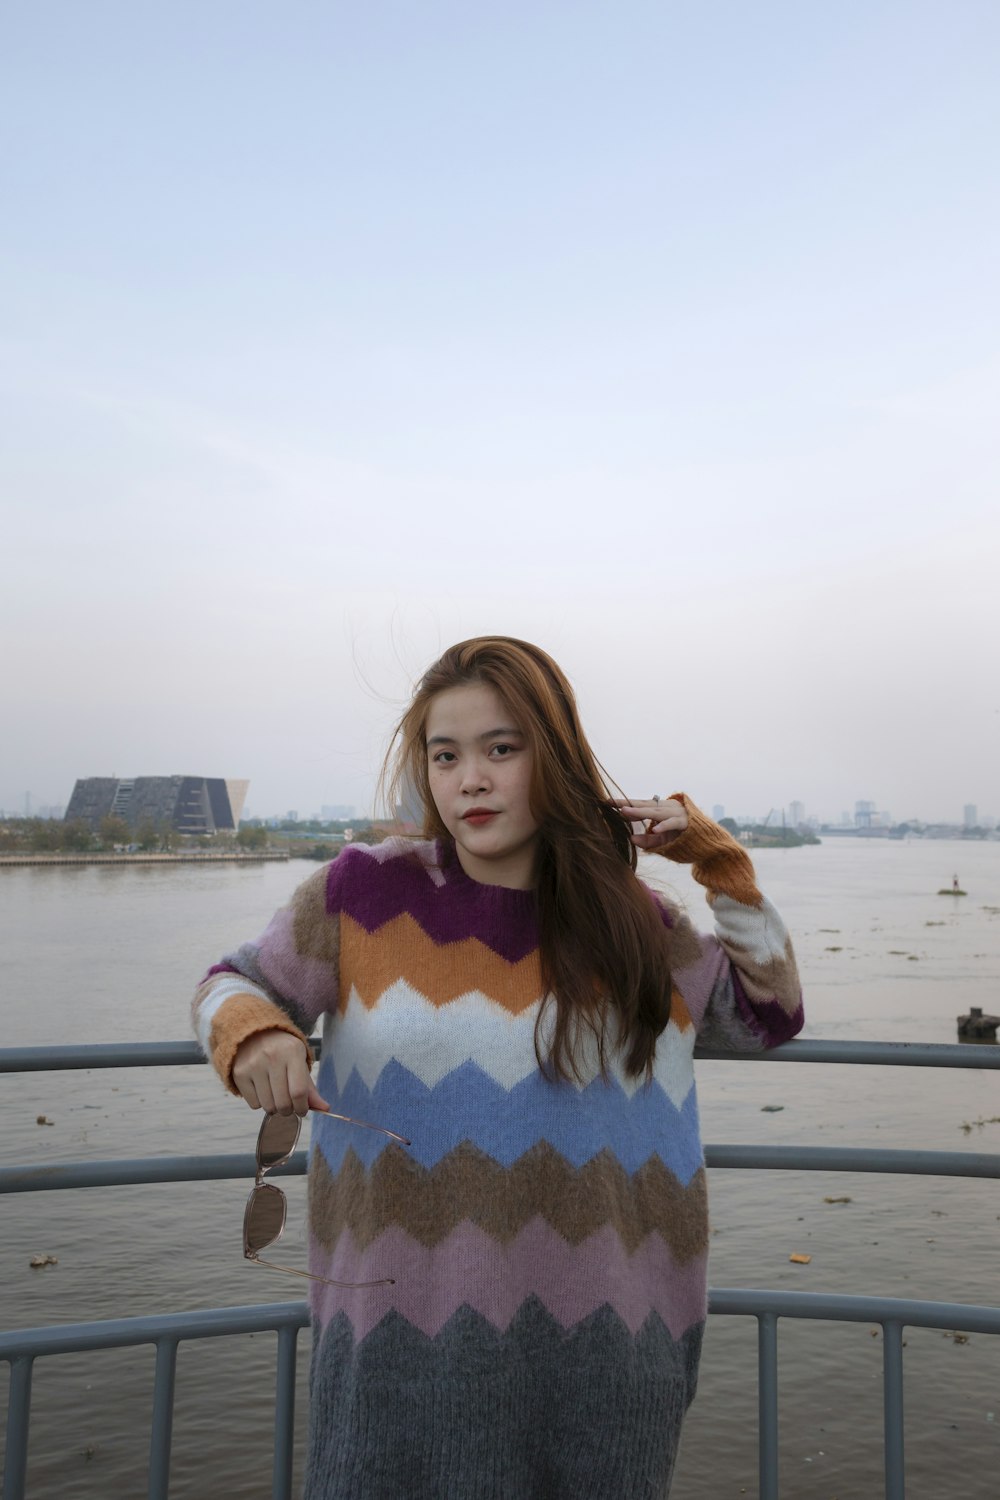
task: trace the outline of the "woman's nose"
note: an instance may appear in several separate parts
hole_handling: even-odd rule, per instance
[[[476,794],[484,791],[488,785],[488,774],[483,766],[470,764],[465,769],[462,780],[462,791],[471,794]]]

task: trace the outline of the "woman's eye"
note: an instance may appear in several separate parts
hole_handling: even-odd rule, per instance
[[[493,747],[493,754],[499,758],[506,758],[506,756],[513,752],[514,747],[507,744],[498,744]]]
[[[435,764],[449,764],[455,760],[454,752],[440,751],[434,755],[433,759]]]

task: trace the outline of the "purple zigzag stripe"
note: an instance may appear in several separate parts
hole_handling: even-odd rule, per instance
[[[327,888],[327,911],[347,913],[370,933],[407,911],[434,942],[444,944],[460,941],[474,933],[485,945],[513,964],[538,947],[538,928],[534,893],[478,884],[468,879],[444,851],[445,885],[437,885],[416,850],[401,850],[397,857],[383,858],[372,868],[372,855],[359,848],[348,848],[331,864]]]
[[[752,1006],[746,995],[737,970],[733,969],[733,976],[735,997],[740,1011],[748,1026],[763,1034],[765,1047],[771,1048],[794,1038],[802,1029],[804,1022],[804,1013],[801,1000],[790,1014],[778,1000],[755,1001]]]
[[[200,982],[203,983],[209,978],[217,974],[225,973],[228,974],[238,974],[241,972],[233,965],[226,962],[221,962],[210,967]]]
[[[607,1303],[636,1335],[652,1311],[658,1314],[675,1339],[706,1316],[706,1256],[678,1265],[661,1236],[652,1233],[631,1256],[612,1227],[607,1225],[574,1248],[540,1217],[534,1219],[506,1247],[467,1221],[434,1248],[422,1245],[396,1225],[360,1251],[348,1230],[329,1254],[313,1242],[309,1264],[314,1274],[339,1280],[363,1281],[392,1276],[395,1285],[363,1290],[345,1290],[314,1283],[311,1289],[314,1314],[323,1327],[341,1310],[348,1314],[359,1342],[393,1309],[428,1336],[434,1337],[460,1307],[469,1306],[504,1332],[521,1306],[531,1297],[537,1298],[567,1330]]]

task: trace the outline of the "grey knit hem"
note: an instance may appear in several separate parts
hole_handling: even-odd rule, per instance
[[[669,1490],[684,1414],[694,1394],[703,1324],[676,1341],[654,1313],[636,1337],[607,1305],[567,1332],[535,1298],[524,1304],[505,1334],[469,1308],[461,1308],[435,1338],[429,1338],[392,1312],[355,1348],[350,1322],[340,1313],[322,1335],[315,1329],[311,1389],[310,1448],[303,1500],[611,1500],[663,1500]]]

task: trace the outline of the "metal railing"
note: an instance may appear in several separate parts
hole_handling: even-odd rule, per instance
[[[153,1344],[156,1351],[147,1490],[148,1500],[168,1500],[177,1347],[181,1341],[274,1331],[278,1333],[272,1486],[273,1500],[289,1500],[291,1490],[296,1344],[299,1330],[310,1322],[306,1302],[225,1308],[55,1326],[0,1334],[0,1359],[11,1363],[3,1495],[6,1500],[24,1500],[33,1366],[41,1356]]]
[[[222,1337],[271,1330],[278,1334],[272,1500],[289,1500],[291,1490],[296,1343],[299,1330],[310,1321],[306,1302],[176,1313],[0,1333],[0,1360],[11,1364],[3,1495],[6,1500],[24,1500],[33,1364],[41,1356],[153,1343],[156,1353],[147,1496],[152,1500],[168,1500],[176,1351],[181,1340]],[[714,1289],[709,1296],[709,1314],[749,1316],[758,1320],[759,1500],[779,1500],[777,1359],[779,1318],[878,1323],[883,1330],[883,1397],[886,1500],[904,1500],[903,1330],[909,1326],[1000,1335],[1000,1307],[879,1297],[750,1289]],[[1000,1179],[1000,1155],[972,1152],[711,1144],[704,1149],[707,1167],[899,1173]],[[69,1163],[0,1169],[0,1193],[254,1177],[257,1160],[249,1153]],[[698,1049],[697,1057],[718,1060],[1000,1069],[1000,1046],[797,1041],[762,1054],[734,1054]],[[0,1049],[0,1072],[185,1065],[205,1062],[194,1042]],[[307,1154],[302,1150],[280,1172],[294,1175],[306,1172]]]

